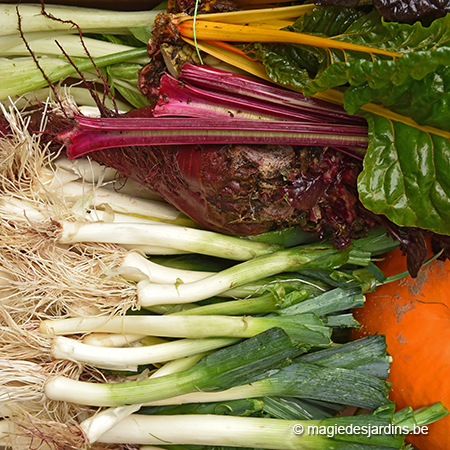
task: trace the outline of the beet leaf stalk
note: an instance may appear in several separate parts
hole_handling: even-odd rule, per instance
[[[191,39],[196,38],[207,41],[244,42],[284,43],[304,45],[309,45],[321,48],[330,49],[337,49],[362,52],[363,53],[388,56],[394,58],[398,58],[403,55],[397,52],[371,47],[315,36],[283,30],[279,30],[262,27],[257,27],[199,20],[194,25],[193,20],[185,19],[180,20],[177,26],[178,31],[182,37]]]
[[[198,69],[188,66],[180,76],[188,78],[177,80],[166,74],[162,77],[159,89],[159,99],[152,112],[153,117],[90,118],[77,116],[75,128],[60,135],[60,139],[66,143],[68,156],[72,159],[96,150],[119,147],[193,144],[197,145],[218,144],[300,145],[347,148],[361,156],[367,147],[368,139],[365,119],[348,115],[338,106],[317,99],[307,99],[301,95],[235,74],[219,88],[220,81],[227,72],[202,68]],[[205,80],[202,85],[198,80],[203,74]],[[191,80],[194,85],[188,85]]]
[[[208,118],[239,118],[314,122],[321,123],[327,122],[335,124],[366,125],[365,119],[359,116],[351,116],[341,107],[325,101],[312,98],[308,99],[301,94],[289,91],[243,76],[204,66],[189,68],[190,64],[185,64],[181,71],[179,80],[165,73],[161,78],[159,88],[162,93],[153,111],[154,117],[175,116],[188,116],[204,118],[206,113]]]
[[[78,116],[77,124],[72,130],[62,133],[59,138],[67,144],[67,155],[72,159],[96,150],[128,146],[142,146],[196,144],[261,144],[325,146],[357,148],[365,149],[368,143],[367,130],[365,126],[337,125],[283,121],[241,120],[227,120],[179,118],[92,118]]]
[[[363,117],[356,115],[349,115],[341,105],[313,97],[306,97],[300,93],[285,89],[274,84],[247,76],[225,71],[217,68],[205,65],[194,65],[187,63],[182,68],[179,77],[179,86],[182,82],[184,87],[193,87],[201,89],[202,94],[212,97],[217,94],[225,94],[230,98],[242,100],[246,99],[250,105],[257,106],[259,101],[265,108],[266,115],[270,110],[281,110],[291,118],[304,115],[322,122],[357,124],[365,125],[366,121]],[[160,83],[176,84],[168,77],[163,76]],[[166,99],[162,99],[155,110],[159,110]],[[245,109],[244,105],[239,104],[239,110]],[[165,88],[163,93],[168,93]]]

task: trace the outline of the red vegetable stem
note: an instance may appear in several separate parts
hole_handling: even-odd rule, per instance
[[[71,130],[60,135],[60,139],[67,143],[67,155],[72,159],[96,150],[127,146],[202,144],[262,144],[328,146],[332,146],[356,148],[366,148],[368,140],[366,127],[280,121],[240,120],[218,120],[206,119],[201,121],[189,118],[98,118],[78,117],[78,125]]]
[[[328,122],[326,115],[322,117],[313,109],[311,114],[311,108],[303,108],[279,105],[259,99],[251,98],[235,94],[220,93],[209,91],[185,84],[165,73],[160,82],[160,90],[161,94],[153,112],[155,117],[176,116],[207,118],[259,118],[267,120],[300,120],[312,122]],[[336,122],[334,116],[332,121]]]
[[[224,92],[229,94],[261,100],[268,104],[279,106],[288,107],[310,115],[314,115],[324,121],[327,119],[347,123],[362,124],[366,123],[365,119],[360,116],[350,116],[342,106],[311,97],[306,97],[299,93],[282,88],[270,83],[216,68],[208,66],[198,66],[190,64],[185,64],[182,68],[179,79],[185,82],[208,91],[217,93]]]

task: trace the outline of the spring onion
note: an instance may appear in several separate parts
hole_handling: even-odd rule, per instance
[[[193,302],[217,295],[232,288],[237,287],[243,284],[282,272],[304,270],[319,267],[333,269],[349,263],[355,263],[363,265],[367,264],[358,252],[352,253],[351,249],[341,251],[336,249],[330,244],[323,243],[311,245],[300,246],[280,251],[244,262],[224,270],[217,274],[200,281],[178,285],[151,284],[144,280],[138,283],[138,295],[140,305],[145,307],[157,304],[178,303],[184,303]]]
[[[161,445],[161,443],[224,446],[289,450],[301,448],[316,449],[332,448],[341,450],[348,449],[350,444],[353,448],[364,448],[368,445],[389,449],[401,449],[406,435],[414,429],[410,417],[403,421],[396,419],[391,408],[383,408],[373,414],[332,418],[316,421],[292,421],[264,418],[199,415],[155,416],[133,415],[123,421],[111,430],[100,437],[99,442],[111,443],[118,442],[128,442],[149,445]],[[443,410],[441,403],[419,412],[415,418],[417,426],[423,426],[446,414]],[[350,434],[337,432],[340,425],[349,430],[357,426],[366,432]]]
[[[15,381],[11,378],[2,380],[10,389],[5,389],[5,401],[9,401],[13,398],[19,399],[32,393],[38,394],[41,399],[44,394],[47,399],[96,406],[120,406],[128,404],[149,402],[200,390],[215,390],[226,389],[234,385],[250,382],[302,353],[302,349],[295,348],[285,333],[278,329],[274,329],[208,355],[191,368],[181,372],[146,380],[114,383],[91,383],[60,376],[50,376],[41,370],[36,373],[36,364],[29,364],[30,372],[20,365],[15,370],[15,362],[8,358],[2,360],[2,370],[15,375]],[[17,388],[18,380],[22,384]]]
[[[57,320],[46,320],[41,323],[41,331],[48,334],[63,335],[96,331],[100,332],[123,333],[136,333],[148,336],[177,337],[196,339],[215,337],[225,337],[248,338],[275,327],[281,327],[295,342],[308,343],[318,347],[330,344],[330,330],[323,326],[314,314],[304,314],[302,315],[289,315],[277,317],[197,316],[192,315],[178,316],[174,315],[170,316],[130,316],[107,318],[102,317],[61,319]]]

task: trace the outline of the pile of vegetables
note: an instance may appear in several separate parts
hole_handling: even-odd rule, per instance
[[[381,305],[376,299],[413,277],[417,282],[425,271],[448,258],[448,127],[445,119],[447,54],[445,13],[410,23],[386,22],[380,5],[326,6],[307,4],[273,8],[219,1],[170,3],[148,12],[116,12],[43,5],[1,5],[9,24],[1,30],[0,99],[0,217],[0,375],[1,443],[14,448],[106,448],[248,448],[373,449],[406,448],[405,438],[419,434],[420,450],[446,448],[442,436],[428,439],[427,431],[445,429],[448,422],[445,396],[421,395],[412,398],[415,376],[402,361],[410,359],[405,343],[415,339],[392,334],[397,328],[370,320]],[[395,250],[407,256],[401,269],[377,265],[385,254]],[[407,317],[413,300],[404,306],[396,320]],[[323,431],[316,436],[304,431],[315,426]],[[348,428],[369,429],[372,433],[351,433]],[[423,378],[423,392],[429,392],[430,380]],[[365,308],[366,295],[375,304]],[[428,351],[419,338],[420,351]]]
[[[108,174],[93,163],[77,165],[63,158],[48,159],[20,118],[4,110],[16,133],[2,140],[1,339],[2,442],[15,448],[31,448],[37,440],[46,448],[114,448],[169,444],[258,448],[294,448],[306,441],[311,448],[347,447],[350,441],[355,448],[402,448],[406,432],[435,421],[448,413],[439,402],[426,408],[395,410],[388,397],[390,385],[387,381],[390,361],[384,338],[376,335],[343,343],[338,334],[356,325],[350,310],[364,306],[364,290],[378,283],[371,258],[398,246],[381,230],[375,230],[365,238],[355,239],[347,250],[338,250],[329,242],[299,243],[305,236],[301,232],[291,245],[238,238],[176,224],[171,221],[119,213],[125,195],[108,188]],[[300,425],[327,427],[400,427],[371,436],[352,433],[310,436],[295,432]],[[97,182],[111,191],[105,211],[95,199]],[[138,244],[146,245],[145,237],[156,246],[151,261],[143,256]],[[64,190],[82,178],[85,192],[77,197]],[[366,411],[363,415],[338,416],[348,405]],[[141,199],[149,208],[159,200]],[[188,270],[175,267],[184,261],[192,267]],[[173,241],[163,241],[162,228]],[[174,250],[182,254],[162,257]],[[126,240],[132,251],[120,246]]]

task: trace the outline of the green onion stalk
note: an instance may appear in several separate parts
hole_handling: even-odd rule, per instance
[[[415,414],[408,410],[409,418],[403,418],[404,410],[394,414],[392,404],[373,413],[356,416],[344,416],[318,420],[301,421],[251,417],[239,417],[215,415],[194,415],[158,416],[133,415],[122,421],[99,438],[99,442],[110,443],[131,443],[143,445],[199,445],[290,450],[323,450],[327,449],[346,450],[350,449],[361,450],[371,448],[402,449],[406,435],[418,427],[424,427],[449,413],[440,402]]]
[[[248,383],[265,376],[305,351],[304,347],[295,345],[282,329],[275,328],[226,348],[216,351],[207,355],[191,368],[181,372],[144,380],[113,383],[100,383],[81,381],[60,375],[53,376],[42,372],[38,364],[33,364],[29,372],[23,369],[15,371],[16,359],[7,357],[1,360],[2,370],[11,374],[7,381],[3,379],[5,395],[2,401],[6,402],[18,396],[18,401],[26,389],[39,393],[40,397],[45,396],[48,400],[59,401],[92,406],[121,406],[155,401],[200,390],[205,391],[224,390],[236,385]]]
[[[200,281],[178,285],[172,285],[152,284],[144,280],[137,285],[139,304],[144,307],[161,304],[174,303],[189,303],[209,298],[231,289],[278,273],[311,269],[325,269],[332,270],[347,264],[358,264],[363,266],[369,264],[370,254],[349,248],[345,250],[337,250],[331,244],[325,243],[300,246],[278,251],[268,255],[261,256],[226,269],[217,274]]]

